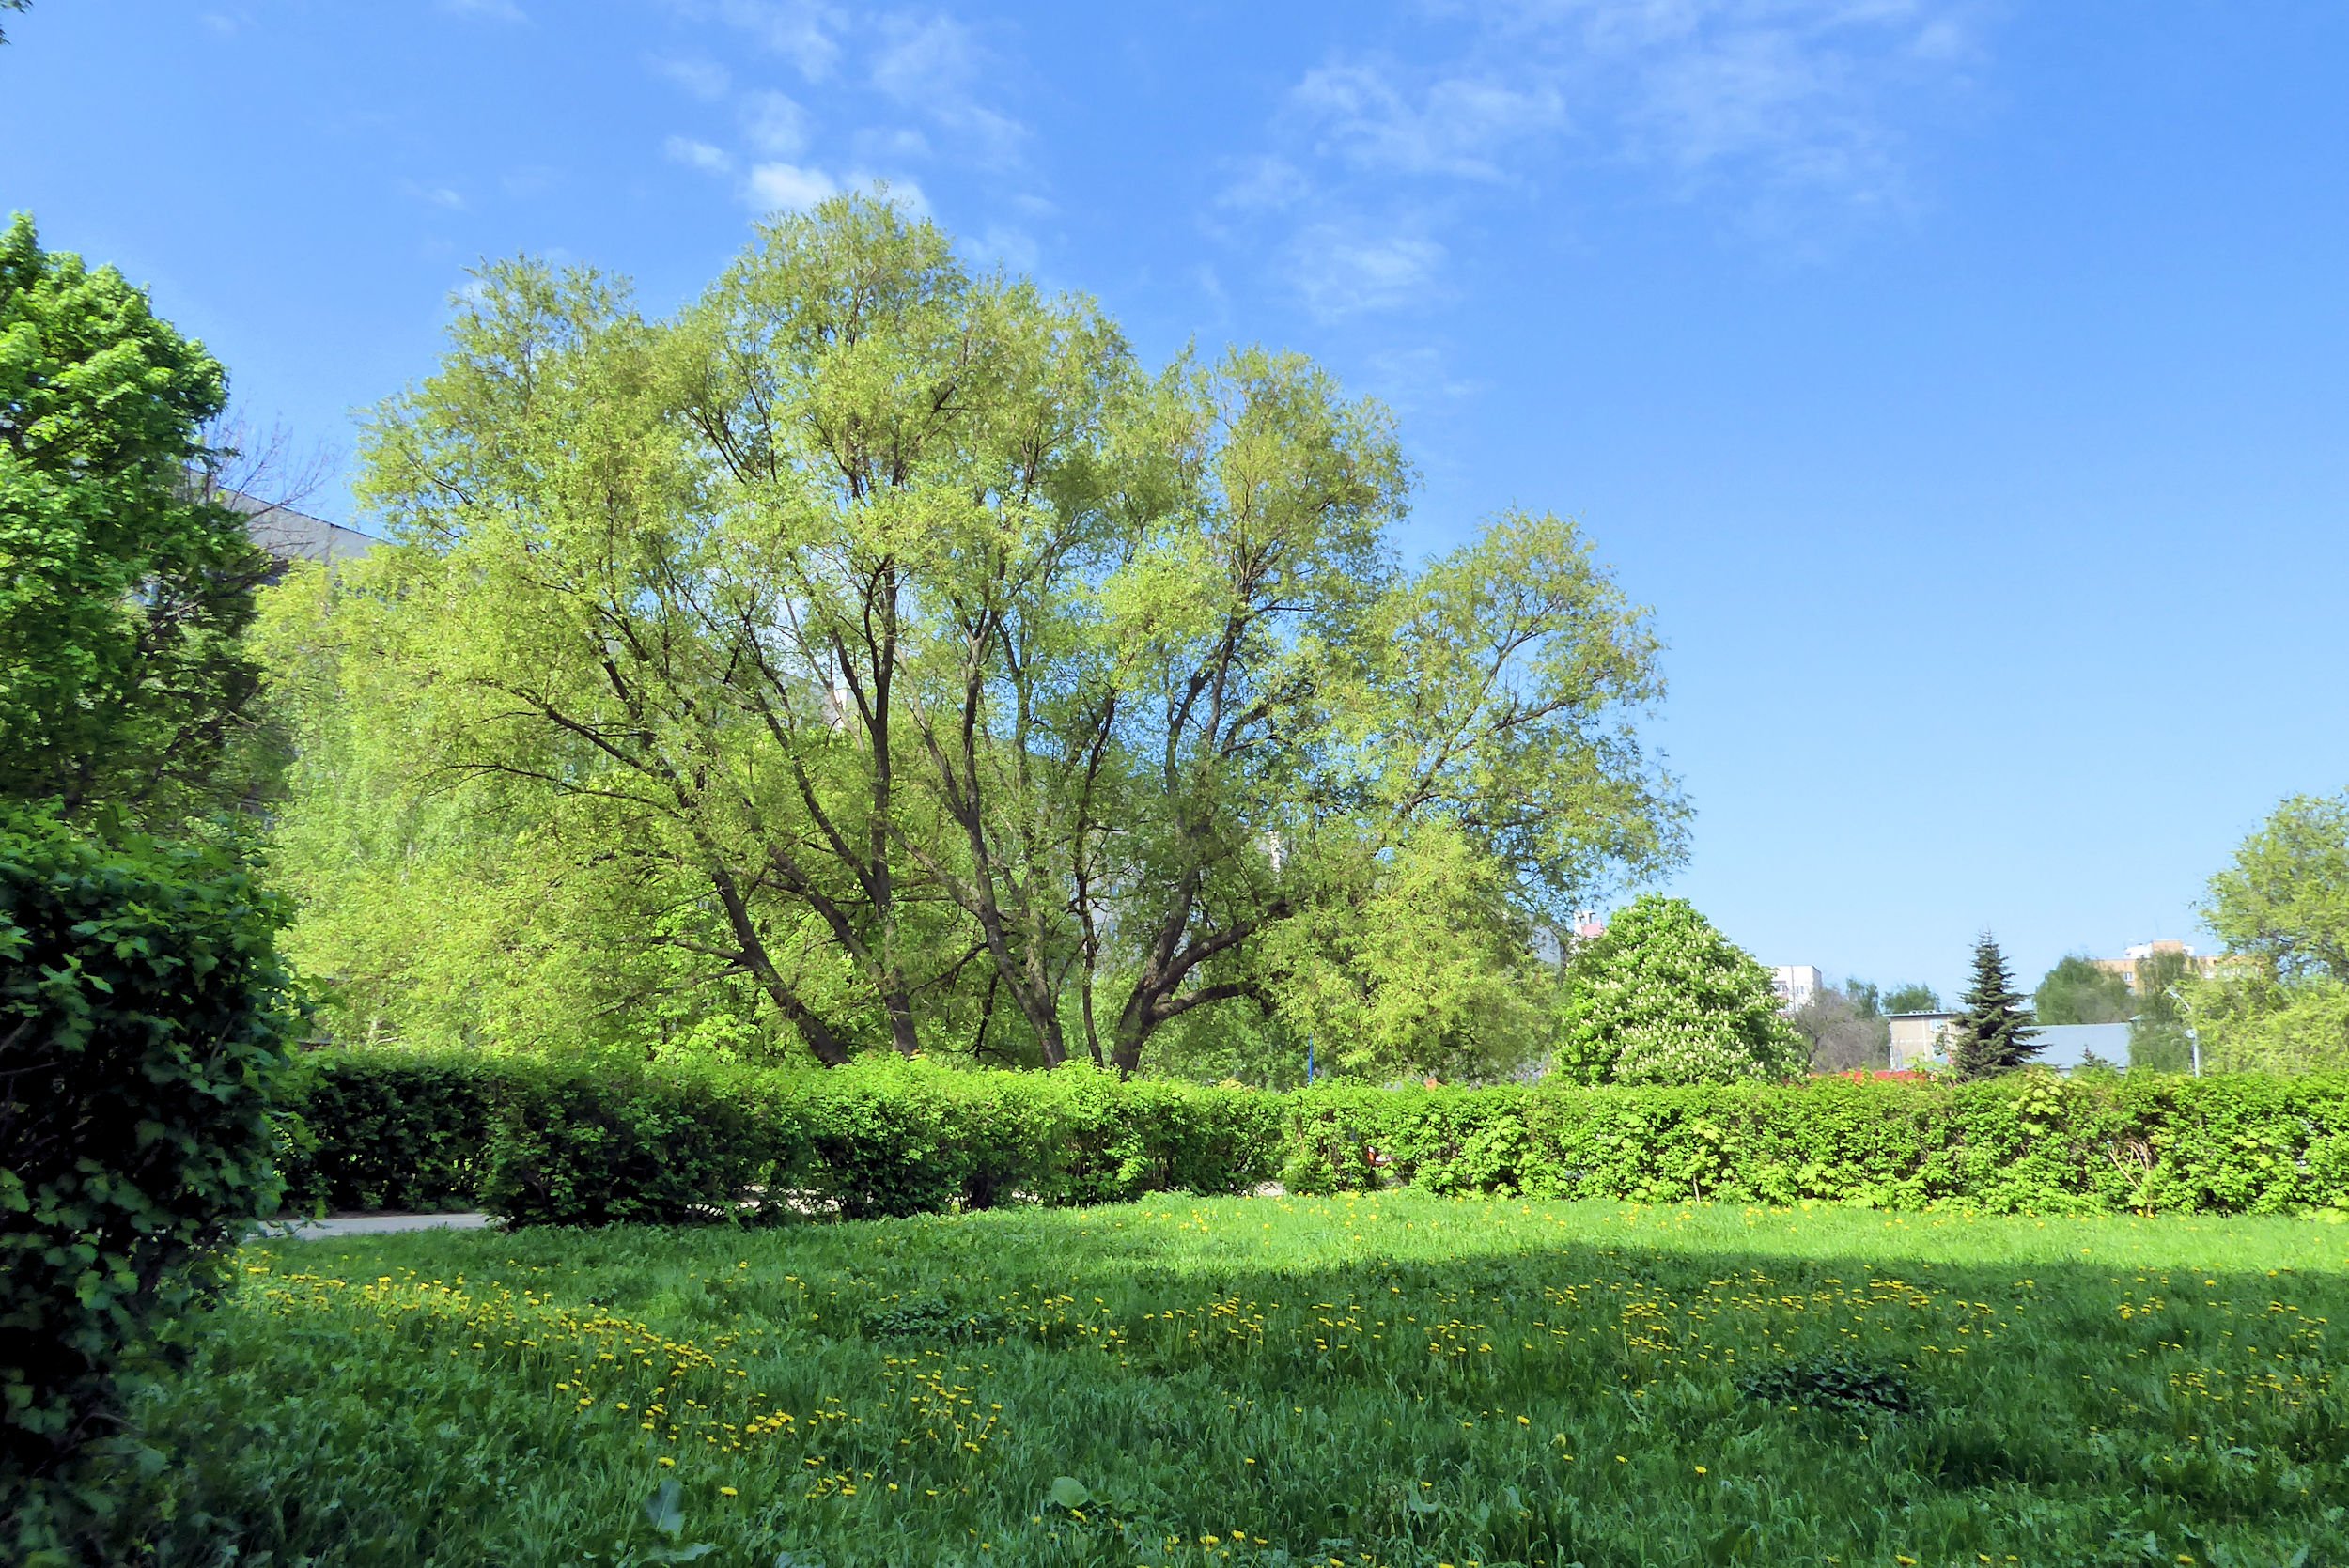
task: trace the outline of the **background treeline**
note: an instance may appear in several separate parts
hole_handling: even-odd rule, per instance
[[[879,1056],[834,1073],[685,1064],[631,1070],[522,1058],[405,1052],[340,1052],[319,1060],[299,1104],[306,1150],[291,1174],[295,1193],[331,1205],[429,1207],[478,1203],[515,1223],[792,1222],[826,1215],[897,1215],[1019,1203],[1119,1202],[1154,1191],[1246,1192],[1269,1180],[1301,1191],[1368,1188],[1401,1181],[1440,1192],[1788,1203],[1808,1201],[2018,1212],[2349,1212],[2349,1079],[2329,1076],[2016,1075],[1932,1085],[1843,1079],[1690,1087],[1317,1088],[1292,1094],[1135,1079],[1079,1067],[1050,1075],[960,1072]]]

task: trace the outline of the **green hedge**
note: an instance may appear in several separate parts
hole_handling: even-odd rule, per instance
[[[1360,1188],[1396,1179],[1439,1191],[1670,1201],[1709,1200],[1783,1204],[1815,1199],[1909,1210],[1943,1205],[1998,1212],[2275,1212],[2349,1207],[2349,1078],[2098,1074],[2067,1079],[2044,1071],[1971,1083],[1820,1079],[1792,1084],[1647,1089],[1318,1090],[1296,1097],[1282,1178],[1295,1189]]]
[[[515,1060],[342,1053],[319,1063],[303,1108],[316,1144],[302,1165],[302,1191],[376,1196],[386,1206],[435,1207],[469,1195],[515,1224],[776,1219],[811,1212],[893,1217],[1025,1201],[1062,1204],[1125,1201],[1152,1191],[1242,1192],[1276,1177],[1297,1191],[1357,1189],[1400,1181],[1440,1192],[1786,1203],[1814,1199],[1905,1209],[1945,1206],[2004,1212],[2284,1212],[2349,1205],[2349,1078],[2019,1075],[1974,1084],[1849,1080],[1698,1088],[1312,1089],[1295,1095],[1112,1078],[1082,1067],[1047,1074],[959,1072],[886,1058],[827,1073],[675,1068],[618,1070]]]
[[[1156,1190],[1246,1191],[1275,1175],[1282,1110],[1277,1095],[1146,1080],[1128,1083],[1086,1068],[1044,1075],[962,1072],[882,1058],[830,1072],[671,1067],[630,1069],[497,1058],[341,1050],[318,1054],[293,1104],[305,1126],[289,1157],[291,1188],[303,1205],[428,1209],[470,1200],[514,1224],[686,1223],[727,1218],[769,1221],[818,1211],[863,1219],[1030,1201],[1059,1204],[1118,1202]]]
[[[272,1119],[296,1029],[288,975],[272,949],[281,911],[229,853],[128,836],[105,844],[40,814],[0,811],[0,1560],[25,1560],[57,1550],[58,1513],[74,1496],[48,1486],[79,1449],[119,1421],[125,1374],[172,1343],[174,1323],[225,1280],[227,1256],[247,1227],[279,1202],[278,1133]]]

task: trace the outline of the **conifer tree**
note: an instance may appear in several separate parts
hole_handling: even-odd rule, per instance
[[[1964,1010],[1950,1029],[1950,1063],[1956,1076],[1963,1079],[1984,1078],[2021,1067],[2043,1048],[2027,999],[2014,986],[2003,954],[1991,934],[1985,931],[1976,941],[1972,984],[1960,999]]]

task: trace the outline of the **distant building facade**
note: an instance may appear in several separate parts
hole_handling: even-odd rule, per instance
[[[1893,1071],[1920,1070],[1946,1062],[1946,1035],[1960,1015],[1952,1012],[1924,1012],[1890,1015],[1890,1064]]]
[[[1828,987],[1823,971],[1814,965],[1781,965],[1773,969],[1773,987],[1780,998],[1781,1013],[1791,1014],[1800,1008]]]
[[[2246,972],[2255,968],[2257,960],[2240,955],[2197,954],[2192,946],[2176,939],[2160,939],[2129,945],[2121,958],[2090,960],[2098,970],[2119,976],[2132,995],[2139,994],[2140,967],[2156,958],[2174,958],[2183,960],[2186,972],[2205,981]]]

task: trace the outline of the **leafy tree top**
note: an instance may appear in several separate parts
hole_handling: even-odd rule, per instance
[[[2037,1021],[2048,1025],[2097,1024],[2128,1021],[2139,1011],[2124,981],[2119,975],[2101,969],[2085,955],[2065,955],[2043,977],[2031,999]]]
[[[364,449],[363,493],[394,541],[308,593],[308,611],[272,629],[312,749],[366,765],[303,774],[277,863],[319,911],[412,885],[430,858],[440,885],[496,890],[532,917],[531,946],[671,996],[746,987],[821,1060],[933,1045],[1051,1066],[1078,1055],[1131,1071],[1156,1030],[1226,1001],[1280,1008],[1277,987],[1315,976],[1324,1001],[1368,1006],[1389,1056],[1450,1055],[1471,1017],[1522,1018],[1466,969],[1516,963],[1502,939],[1624,875],[1672,863],[1681,845],[1678,790],[1642,749],[1633,722],[1658,692],[1653,631],[1563,519],[1511,513],[1451,553],[1407,571],[1392,540],[1412,487],[1390,418],[1300,356],[1245,349],[1147,369],[1094,303],[964,268],[943,234],[884,202],[848,196],[771,224],[700,299],[668,320],[646,319],[613,282],[523,262],[488,269],[433,375],[378,412]],[[1361,915],[1406,908],[1416,929],[1469,891],[1507,904],[1435,968],[1463,980],[1429,991]],[[412,957],[312,955],[395,989],[439,947],[439,910],[396,936]],[[411,857],[407,813],[428,795],[458,811],[428,857]],[[1271,940],[1287,922],[1320,916],[1331,949],[1311,964]]]
[[[2260,956],[2277,978],[2287,981],[2312,978],[2349,983],[2349,789],[2333,797],[2295,796],[2281,802],[2260,828],[2237,848],[2232,863],[2211,879],[2202,915],[2231,952]]]
[[[152,314],[147,296],[111,268],[88,269],[76,255],[42,251],[30,216],[18,214],[0,237],[0,795],[58,800],[70,814],[111,807],[151,821],[212,803],[214,771],[257,689],[257,674],[240,643],[270,561],[249,542],[240,517],[190,483],[190,472],[213,460],[200,431],[225,406],[225,373],[212,356]]]
[[[1962,1012],[1950,1030],[1949,1052],[1952,1069],[1962,1079],[1985,1077],[2022,1066],[2042,1048],[2027,1000],[2013,985],[2005,957],[1991,933],[1983,932],[1975,944],[1972,980],[1961,999]]]
[[[1807,1044],[1781,1015],[1770,970],[1731,941],[1686,900],[1648,893],[1614,917],[1603,934],[1578,951],[1572,962],[1562,1038],[1554,1067],[1561,1077],[1578,1082],[1684,1083],[1784,1079],[1804,1070]]]

